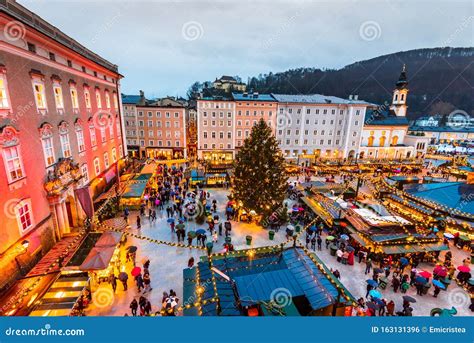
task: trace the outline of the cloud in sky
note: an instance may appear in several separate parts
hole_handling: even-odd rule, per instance
[[[187,88],[195,81],[213,80],[222,75],[240,75],[245,82],[247,77],[269,72],[276,72],[299,67],[338,68],[356,61],[404,50],[445,46],[472,46],[474,13],[472,1],[400,0],[260,1],[174,1],[46,0],[20,0],[21,3],[90,49],[119,66],[119,70],[125,77],[122,81],[122,92],[136,94],[142,88],[148,96],[185,95]]]

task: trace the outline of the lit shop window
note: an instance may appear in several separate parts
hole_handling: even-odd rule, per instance
[[[66,134],[61,134],[60,137],[61,145],[63,156],[64,158],[68,158],[71,157],[71,150],[70,145],[69,136],[66,132]]]
[[[119,147],[119,157],[122,158],[123,156],[123,149],[121,144]]]
[[[5,109],[9,108],[9,104],[7,91],[7,87],[5,75],[0,74],[0,107],[1,109]]]
[[[48,167],[54,164],[55,162],[53,139],[52,137],[48,137],[42,139],[43,150],[45,159],[46,167]]]
[[[94,161],[94,168],[96,176],[98,176],[100,173],[100,163],[99,158],[95,158]]]
[[[20,150],[19,146],[8,147],[3,149],[4,160],[8,179],[9,183],[14,182],[24,177],[24,170],[21,158]]]
[[[19,227],[21,234],[25,233],[27,231],[31,228],[33,227],[33,222],[31,202],[30,199],[26,199],[28,200],[23,200],[18,203],[16,207],[16,214]]]

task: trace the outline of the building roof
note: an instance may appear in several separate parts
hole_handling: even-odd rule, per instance
[[[452,126],[414,126],[416,125],[408,127],[410,131],[414,131],[435,132],[450,132],[469,133],[474,132],[474,127]]]
[[[272,102],[276,102],[276,100],[272,95],[272,94],[249,93],[232,93],[232,98],[236,101],[261,101]]]
[[[240,303],[244,306],[248,306],[272,300],[275,290],[283,288],[287,289],[293,298],[302,296],[306,298],[312,310],[317,310],[328,306],[337,302],[339,292],[338,288],[343,289],[348,296],[354,300],[350,294],[320,261],[316,264],[302,248],[287,248],[283,252],[278,248],[274,252],[258,253],[251,259],[247,255],[239,256],[229,256],[225,258],[213,258],[213,266],[234,280],[235,282]],[[241,315],[235,294],[229,282],[224,281],[219,275],[215,273],[217,294],[222,310],[221,315]],[[201,285],[212,278],[213,273],[209,268],[208,261],[200,261],[198,265]],[[217,315],[215,303],[202,306],[203,315]],[[212,299],[215,295],[212,287],[206,287],[201,299]],[[184,276],[185,284],[192,276]],[[189,272],[185,274],[193,274]]]
[[[466,213],[474,214],[474,197],[471,196],[474,192],[474,184],[467,184],[463,182],[445,182],[443,183],[433,183],[412,185],[406,189],[408,193],[420,198],[423,198],[429,201],[438,203],[438,204],[454,209],[458,209]]]
[[[127,95],[122,93],[121,95],[122,97],[122,103],[125,104],[138,104],[141,98],[140,95]]]
[[[367,108],[364,123],[367,126],[371,125],[392,126],[408,126],[409,124],[408,119],[404,116],[396,116],[392,110],[385,110],[378,108],[375,109],[371,108]]]
[[[225,75],[221,76],[218,80],[217,78],[216,81],[227,82],[237,82],[237,81],[234,77]]]
[[[320,104],[350,104],[373,105],[362,100],[345,99],[333,96],[329,96],[318,94],[313,94],[303,95],[299,94],[295,95],[287,94],[279,94],[271,93],[271,96],[279,102],[290,103],[297,103]]]
[[[108,61],[85,47],[75,40],[64,33],[63,32],[20,4],[13,0],[4,0],[0,2],[0,12],[3,12],[46,36],[51,39],[86,58],[111,71],[118,74],[118,66]]]

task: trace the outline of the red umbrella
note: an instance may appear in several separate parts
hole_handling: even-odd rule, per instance
[[[141,268],[137,266],[138,267],[134,267],[131,272],[131,275],[135,277],[139,275],[141,272]]]
[[[429,272],[427,271],[423,271],[419,273],[419,275],[425,278],[429,278],[433,275]]]
[[[470,268],[469,267],[464,265],[461,265],[456,268],[461,272],[468,273],[470,272]]]
[[[438,275],[440,277],[446,277],[447,275],[447,269],[445,267],[441,266],[438,266],[434,268],[433,273],[434,274]]]

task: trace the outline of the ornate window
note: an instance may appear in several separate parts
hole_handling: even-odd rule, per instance
[[[71,99],[72,107],[74,110],[78,110],[79,108],[78,94],[77,92],[76,83],[72,80],[69,81]]]
[[[89,121],[89,132],[90,136],[91,146],[94,147],[97,145],[97,141],[96,132],[92,118],[90,118]]]
[[[106,170],[109,166],[109,159],[107,151],[105,154],[104,152],[104,162],[105,168]]]
[[[106,89],[105,94],[106,108],[109,109],[111,108],[110,97],[109,91],[107,90]]]
[[[95,90],[96,100],[97,108],[100,109],[102,109],[102,105],[100,92],[99,89],[97,89]]]
[[[113,98],[114,108],[117,109],[118,109],[118,101],[117,94],[115,91],[111,94],[113,94]]]
[[[47,104],[45,92],[44,79],[36,74],[34,74],[32,83],[36,106],[39,112],[43,114],[47,111]]]
[[[48,123],[43,123],[39,129],[42,142],[43,150],[45,161],[46,167],[48,167],[54,164],[56,160],[55,159],[54,150],[53,135],[52,131],[53,127]]]
[[[89,182],[89,178],[87,165],[85,162],[81,167],[81,173],[83,177],[83,183],[84,185],[88,183]]]
[[[390,145],[395,146],[398,144],[398,136],[393,136],[392,139],[392,144]]]
[[[86,84],[84,84],[84,98],[85,104],[87,109],[91,109],[91,100],[89,86]]]
[[[85,145],[84,134],[83,130],[82,123],[81,119],[77,118],[74,125],[75,127],[76,135],[78,147],[78,151],[81,152],[85,151]]]
[[[23,199],[25,200],[21,200],[15,207],[15,210],[17,218],[20,231],[22,235],[27,231],[33,227],[33,219],[31,207],[31,200],[29,199]]]
[[[18,131],[14,128],[10,126],[7,126],[0,130],[0,146],[3,146],[2,150],[4,163],[9,184],[21,179],[25,177],[24,169],[22,161],[18,135]]]
[[[98,176],[100,173],[100,162],[98,157],[97,156],[94,160],[94,168],[96,176]]]
[[[114,164],[117,160],[116,148],[114,148],[116,147],[112,148],[112,152],[111,153],[112,157],[112,161]]]
[[[10,109],[10,103],[9,99],[7,83],[6,74],[6,68],[2,65],[0,65],[0,110]]]

